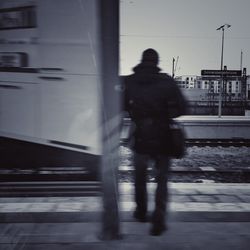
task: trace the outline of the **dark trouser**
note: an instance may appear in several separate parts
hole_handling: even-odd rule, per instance
[[[168,175],[169,157],[162,155],[151,156],[142,154],[135,153],[135,195],[135,199],[137,207],[137,212],[143,215],[145,215],[147,211],[147,186],[146,188],[147,180],[147,171],[148,163],[150,159],[154,160],[155,166],[156,178],[157,186],[155,194],[155,209],[153,213],[152,220],[153,224],[160,225],[164,224],[165,222],[166,208],[168,196],[168,190],[167,183]]]

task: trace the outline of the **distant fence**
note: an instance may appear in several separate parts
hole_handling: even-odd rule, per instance
[[[213,102],[205,101],[189,101],[188,104],[188,115],[217,115],[218,113],[218,101],[211,101]],[[246,109],[250,109],[250,103],[245,103],[239,102],[233,101],[235,102],[231,102],[223,103],[222,110],[222,115],[244,115]]]

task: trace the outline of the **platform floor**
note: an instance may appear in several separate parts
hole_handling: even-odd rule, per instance
[[[113,241],[102,241],[99,237],[101,229],[101,215],[102,209],[100,197],[82,197],[4,198],[0,198],[0,250],[19,249],[31,250],[42,249],[52,250],[57,249],[63,250],[68,249],[109,249],[113,250],[126,249],[193,249],[217,249],[248,250],[250,245],[250,184],[186,183],[170,183],[170,190],[171,196],[169,206],[169,213],[168,220],[169,230],[161,236],[149,236],[150,223],[138,223],[131,217],[134,209],[133,194],[133,184],[123,182],[120,186],[121,239]],[[153,210],[153,196],[155,185],[149,183],[149,208]]]

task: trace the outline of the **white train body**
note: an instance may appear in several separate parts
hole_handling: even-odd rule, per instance
[[[98,5],[98,1],[94,0],[15,0],[0,0],[0,137],[11,138],[65,148],[100,156],[102,150],[101,143],[100,92],[101,81],[100,76],[100,47]]]

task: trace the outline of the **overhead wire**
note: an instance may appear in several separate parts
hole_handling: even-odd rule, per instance
[[[146,38],[150,38],[169,39],[173,38],[190,39],[222,39],[218,36],[194,36],[176,35],[149,35],[131,34],[120,34],[121,37],[131,37]],[[238,37],[228,36],[227,39],[239,39],[246,40],[250,39],[250,37]]]

